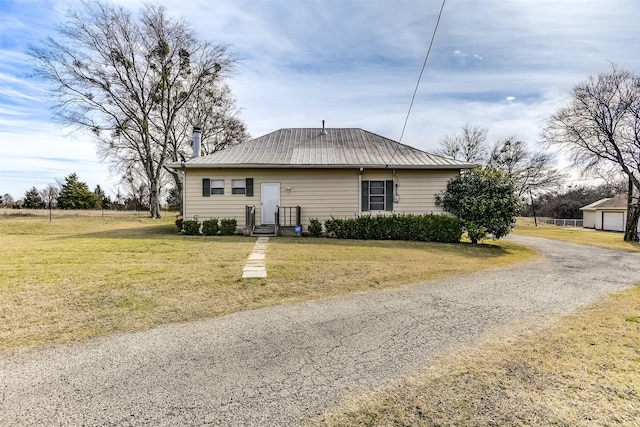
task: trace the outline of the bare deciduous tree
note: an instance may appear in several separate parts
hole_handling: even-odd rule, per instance
[[[575,166],[580,167],[588,174],[594,172],[616,174],[622,172],[628,179],[628,211],[625,237],[625,241],[638,241],[637,227],[640,216],[640,201],[633,191],[640,192],[640,78],[629,71],[619,70],[614,64],[611,72],[589,77],[586,81],[575,86],[569,104],[562,108],[551,117],[543,135],[548,144],[557,146],[569,154]]]
[[[55,205],[56,200],[59,193],[59,187],[53,184],[48,184],[46,187],[39,191],[40,196],[49,208]]]
[[[0,205],[4,207],[8,207],[12,205],[14,203],[14,199],[13,198],[10,194],[6,193],[0,197]]]
[[[488,166],[501,170],[514,181],[517,193],[520,197],[530,191],[541,191],[559,187],[564,178],[563,174],[553,167],[553,160],[552,155],[546,152],[532,152],[527,148],[527,144],[514,136],[498,141],[492,148],[488,161]]]
[[[185,122],[189,106],[195,96],[206,91],[218,92],[223,79],[231,72],[236,60],[225,46],[198,40],[190,26],[184,21],[170,19],[162,6],[147,5],[142,8],[138,20],[124,9],[99,1],[83,2],[81,10],[69,12],[67,22],[58,28],[58,37],[49,37],[42,47],[32,47],[29,52],[36,61],[37,74],[55,83],[52,92],[55,114],[63,124],[91,131],[97,140],[99,153],[108,160],[116,171],[123,172],[137,169],[144,178],[150,194],[149,207],[151,216],[159,219],[161,188],[166,175],[165,163],[177,158],[179,152],[189,145],[190,133],[176,132],[177,124]]]
[[[488,130],[479,126],[472,127],[467,123],[462,129],[462,133],[455,133],[450,135],[446,135],[441,142],[441,147],[436,153],[459,160],[476,163],[484,163],[486,159],[488,150],[487,137]]]
[[[172,162],[179,162],[192,157],[192,146],[188,144],[180,144],[179,141],[191,140],[192,131],[194,127],[199,127],[201,131],[201,155],[207,155],[233,145],[246,141],[249,137],[244,123],[239,118],[239,110],[236,106],[230,89],[227,85],[223,84],[207,88],[195,94],[186,105],[186,114],[180,117],[174,124],[171,130],[175,144],[170,151]],[[172,168],[165,168],[167,173],[173,177],[175,192],[173,199],[178,205],[180,213],[182,213],[182,173]]]

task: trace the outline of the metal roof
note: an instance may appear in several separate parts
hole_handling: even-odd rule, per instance
[[[206,156],[189,159],[185,164],[186,168],[235,167],[276,168],[341,168],[354,167],[416,169],[461,169],[472,168],[473,164],[447,158],[420,150],[358,128],[284,128]]]
[[[610,209],[613,210],[619,209],[620,210],[627,210],[627,194],[619,194],[611,198],[602,199],[586,206],[580,209],[583,210]]]

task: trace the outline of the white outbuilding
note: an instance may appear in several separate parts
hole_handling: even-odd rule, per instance
[[[627,217],[627,194],[621,194],[614,197],[602,199],[581,208],[583,212],[583,227],[600,230],[625,232]],[[640,232],[640,223],[637,230]]]

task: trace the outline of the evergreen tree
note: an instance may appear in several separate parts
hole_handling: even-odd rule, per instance
[[[25,194],[23,203],[23,207],[27,209],[41,209],[45,207],[45,204],[38,190],[37,190],[35,186],[28,190]]]
[[[86,183],[80,181],[75,173],[73,173],[63,179],[65,180],[61,185],[60,192],[57,198],[57,206],[61,209],[94,209],[98,203],[98,199],[94,193],[90,191]]]

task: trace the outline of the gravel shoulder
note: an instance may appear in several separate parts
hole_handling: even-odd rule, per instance
[[[640,281],[640,255],[536,238],[512,235],[508,239],[536,248],[542,256],[516,266],[459,277],[421,283],[400,288],[238,313],[223,318],[156,328],[150,331],[97,339],[83,344],[60,346],[0,359],[0,425],[295,425],[320,413],[348,394],[361,393],[396,381],[429,364],[435,355],[461,344],[466,345],[517,322],[548,318],[552,315],[570,312],[609,293],[627,289]]]

